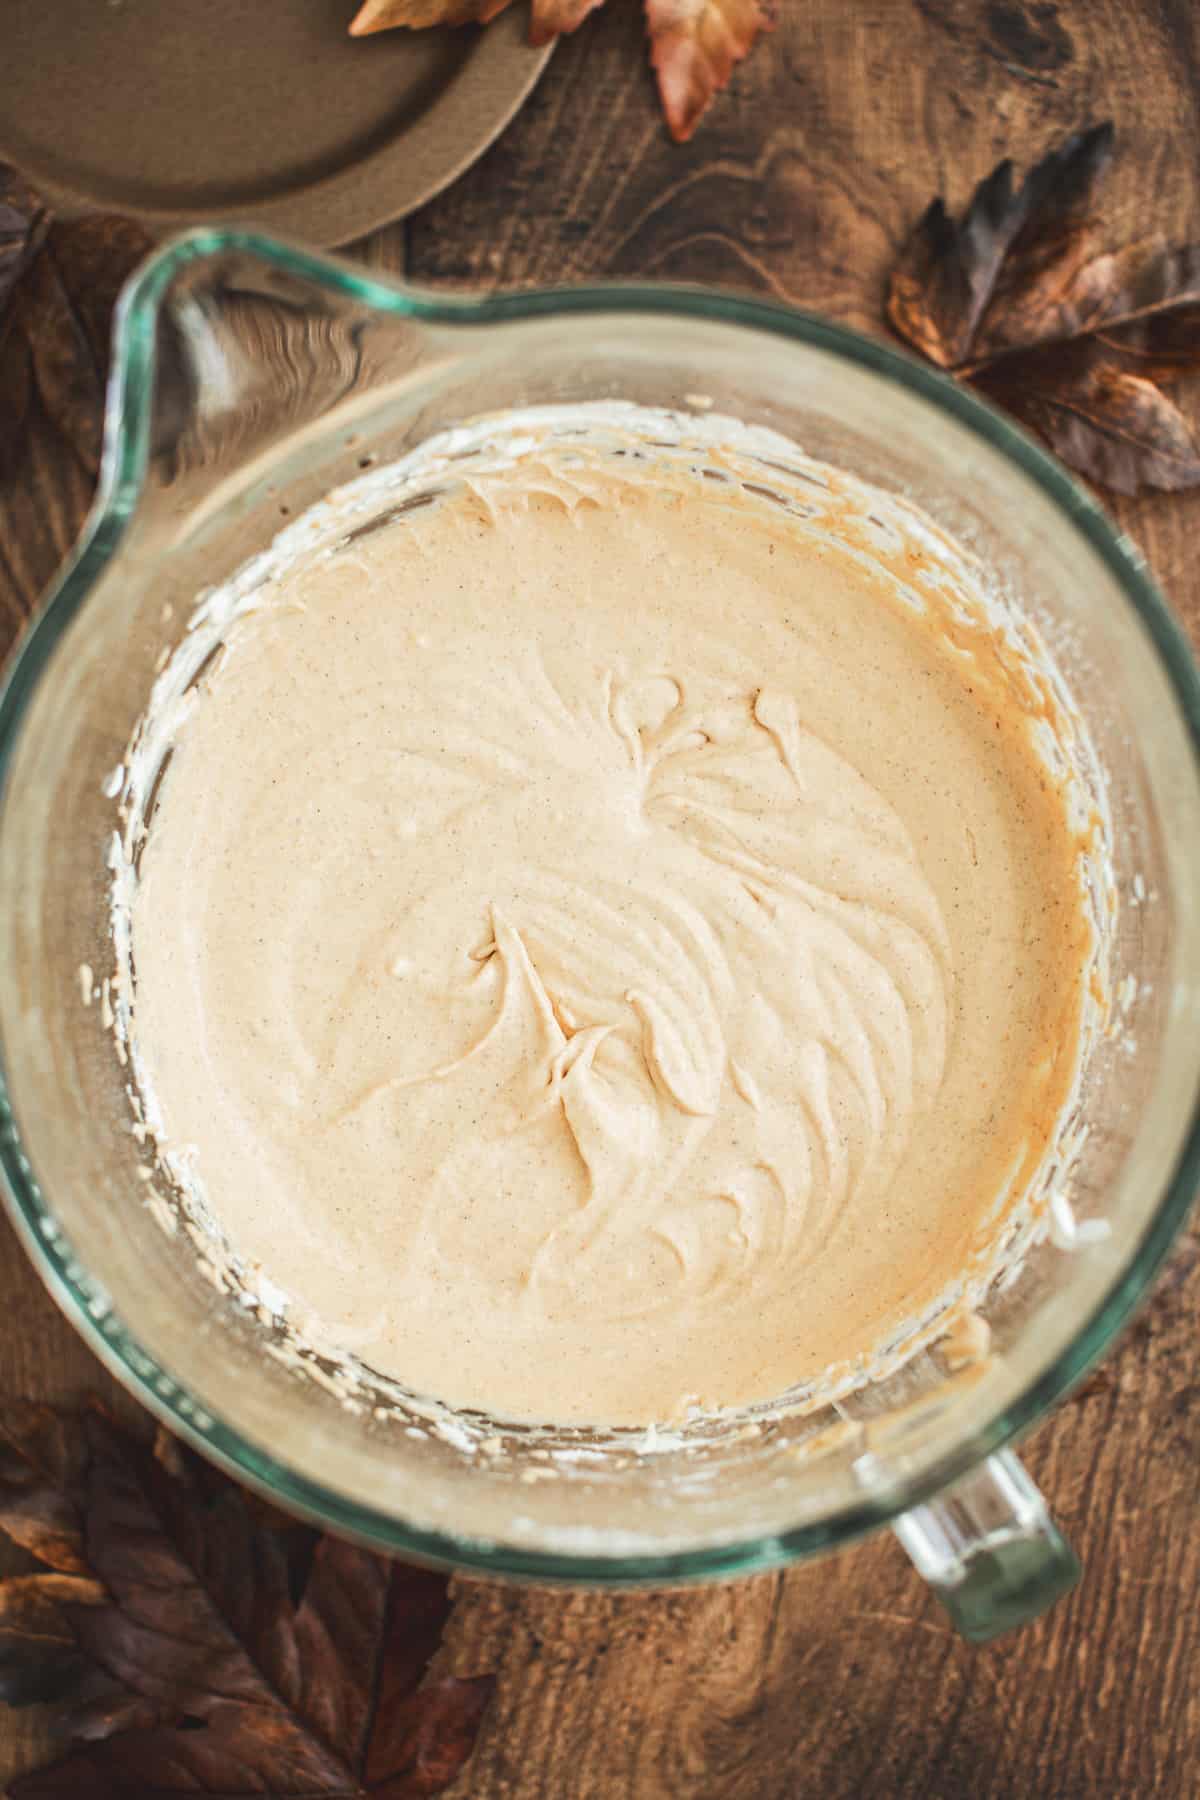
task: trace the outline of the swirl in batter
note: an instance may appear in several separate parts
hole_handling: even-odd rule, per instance
[[[1075,1069],[1084,949],[1077,843],[986,632],[967,657],[885,577],[747,494],[540,448],[505,473],[456,486],[276,583],[232,630],[179,735],[145,850],[133,919],[136,1057],[169,1143],[182,1148],[234,1247],[260,1264],[335,1340],[418,1391],[505,1417],[618,1425],[770,1397],[873,1350],[960,1277],[1040,1158]]]

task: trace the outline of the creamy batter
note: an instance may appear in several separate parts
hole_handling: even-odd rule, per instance
[[[875,1350],[974,1267],[1040,1160],[1076,1069],[1085,952],[1078,845],[1032,735],[1031,699],[987,628],[913,605],[888,559],[874,566],[738,484],[546,442],[493,474],[447,480],[442,491],[269,584],[190,697],[148,836],[133,914],[135,1058],[159,1122],[239,1254],[257,1261],[326,1336],[415,1391],[506,1418],[638,1424],[774,1396]],[[911,545],[898,560],[915,578],[924,553]]]

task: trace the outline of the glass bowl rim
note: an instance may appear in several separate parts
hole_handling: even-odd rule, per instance
[[[238,252],[377,312],[439,326],[480,326],[575,315],[658,314],[764,331],[858,364],[947,413],[1039,487],[1111,572],[1150,637],[1191,740],[1194,766],[1200,776],[1200,678],[1187,640],[1137,552],[1078,483],[1026,434],[966,388],[898,348],[784,303],[694,285],[624,282],[541,288],[481,297],[433,294],[251,230],[200,228],[169,239],[135,271],[122,292],[115,318],[101,473],[95,500],[74,551],[10,654],[0,697],[0,801],[26,709],[56,643],[115,554],[140,495],[148,459],[159,310],[173,280],[187,265]],[[692,1550],[611,1557],[524,1548],[416,1526],[299,1473],[217,1418],[144,1350],[74,1255],[32,1172],[13,1114],[4,1047],[0,1046],[0,1185],[10,1216],[48,1290],[91,1350],[143,1406],[230,1474],[313,1522],[371,1546],[431,1564],[537,1581],[638,1585],[752,1574],[836,1547],[925,1502],[1031,1427],[1087,1373],[1142,1298],[1185,1220],[1200,1178],[1200,1095],[1196,1100],[1175,1169],[1134,1251],[1060,1354],[1011,1401],[916,1476],[899,1478],[814,1522],[769,1535],[723,1541]]]

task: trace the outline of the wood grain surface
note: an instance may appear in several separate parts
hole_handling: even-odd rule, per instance
[[[1197,1349],[1200,1240],[1186,1235],[1151,1304],[1098,1373],[1027,1441],[1025,1458],[1085,1562],[1083,1585],[1034,1627],[980,1650],[960,1642],[892,1539],[881,1536],[817,1564],[738,1584],[657,1595],[612,1595],[461,1582],[443,1657],[460,1674],[497,1670],[499,1683],[474,1759],[452,1791],[459,1800],[565,1800],[910,1796],[915,1800],[1055,1800],[1200,1794],[1200,1392]],[[672,146],[658,116],[635,8],[616,0],[558,52],[533,100],[495,148],[440,201],[362,248],[373,261],[425,283],[492,287],[620,274],[720,282],[782,297],[878,331],[884,276],[912,219],[936,190],[958,203],[1000,156],[1027,163],[1075,124],[1113,117],[1120,150],[1104,215],[1115,245],[1152,229],[1200,238],[1200,11],[1187,0],[785,0],[778,28],[738,74],[688,147]],[[76,451],[34,407],[19,460],[0,484],[0,630],[6,642],[69,546],[88,499],[89,477]],[[59,1399],[111,1384],[47,1299],[5,1227],[0,1242],[0,1386]],[[1116,509],[1200,644],[1200,495],[1121,502]],[[39,1756],[37,1718],[0,1718],[0,1780]]]

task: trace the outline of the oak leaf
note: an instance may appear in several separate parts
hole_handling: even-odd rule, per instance
[[[1172,245],[1154,236],[1114,251],[1100,249],[1094,198],[1114,155],[1114,129],[1107,123],[1074,134],[1016,183],[1011,162],[1003,162],[979,184],[960,220],[953,220],[940,197],[930,204],[911,235],[891,276],[886,313],[894,329],[932,362],[974,385],[1037,432],[1075,469],[1104,485],[1129,494],[1142,487],[1177,489],[1200,484],[1200,451],[1192,424],[1166,389],[1200,368],[1200,244]]]
[[[401,1800],[435,1794],[453,1780],[470,1754],[493,1681],[428,1675],[449,1611],[446,1577],[397,1564],[294,1523],[241,1490],[164,1436],[153,1449],[124,1432],[96,1406],[74,1418],[26,1402],[0,1402],[0,1528],[54,1571],[0,1582],[0,1698],[15,1706],[52,1699],[65,1756],[10,1785],[11,1800],[75,1795],[127,1800],[189,1794],[306,1796],[310,1800]]]

